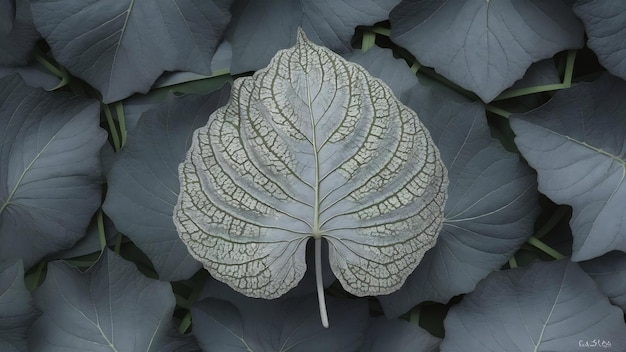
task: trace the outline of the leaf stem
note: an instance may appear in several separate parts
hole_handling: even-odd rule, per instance
[[[126,144],[127,132],[125,121],[125,116],[122,102],[117,102],[115,105],[116,113],[120,127],[121,144],[121,148],[122,147]]]
[[[103,214],[102,209],[99,209],[96,220],[97,221],[97,225],[100,242],[100,250],[103,251],[107,245],[106,241],[106,237],[103,218]]]
[[[517,261],[514,255],[509,259],[509,261],[508,262],[511,269],[518,267]]]
[[[527,243],[539,249],[545,253],[556,259],[556,260],[564,258],[565,256],[560,253],[533,236],[531,236],[527,241]]]
[[[501,116],[505,118],[509,118],[511,114],[511,113],[501,108],[491,105],[485,105],[485,110],[486,110]]]
[[[107,122],[112,140],[113,142],[114,148],[116,152],[120,150],[121,146],[119,138],[117,131],[117,127],[116,129],[109,106],[105,104],[103,104],[103,108],[105,116],[107,120]]]
[[[577,52],[576,50],[569,50],[567,54],[566,65],[563,81],[563,85],[567,88],[571,86],[573,74],[574,64]]]
[[[322,238],[315,238],[315,262],[316,282],[318,298],[320,314],[322,324],[325,328],[329,328],[329,323],[327,313],[322,276],[322,269],[321,250]]]
[[[188,311],[183,318],[179,326],[178,330],[180,334],[183,334],[188,330],[191,325],[191,317],[192,319],[191,313],[192,312]]]
[[[363,32],[363,36],[362,40],[361,49],[362,52],[365,52],[371,48],[375,45],[376,37],[376,33],[368,31],[364,31],[366,32]]]

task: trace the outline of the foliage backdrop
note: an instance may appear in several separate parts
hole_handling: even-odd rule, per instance
[[[626,50],[626,8],[621,0],[467,0],[368,0],[364,1],[216,0],[88,0],[0,0],[0,350],[5,351],[438,351],[548,351],[625,350],[626,240]],[[309,270],[300,285],[279,299],[269,301],[247,298],[211,278],[189,254],[175,230],[172,213],[179,191],[177,166],[184,158],[194,130],[206,124],[211,113],[228,101],[231,81],[265,67],[278,50],[294,45],[298,26],[314,41],[357,63],[388,84],[398,98],[417,113],[438,146],[451,178],[444,224],[435,247],[429,251],[401,289],[387,296],[357,298],[348,294],[333,278],[325,257],[324,274],[331,328],[321,327],[314,295],[314,277]]]

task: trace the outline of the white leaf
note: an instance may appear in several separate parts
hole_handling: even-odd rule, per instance
[[[252,76],[235,80],[230,102],[211,116],[208,124],[195,132],[190,150],[180,168],[181,191],[174,213],[174,220],[180,235],[192,254],[212,275],[245,295],[270,299],[278,297],[297,285],[306,271],[305,250],[307,239],[316,238],[317,250],[322,237],[328,241],[331,268],[346,290],[359,296],[388,294],[398,289],[418,264],[426,251],[434,245],[442,225],[444,204],[447,196],[447,172],[428,132],[418,119],[416,113],[398,101],[383,82],[370,76],[361,66],[349,62],[325,48],[312,44],[300,29],[296,46],[278,52],[269,65]]]

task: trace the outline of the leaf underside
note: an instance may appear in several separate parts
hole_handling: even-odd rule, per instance
[[[386,294],[398,289],[420,261],[426,250],[433,246],[442,224],[447,185],[447,173],[434,143],[414,112],[399,102],[383,82],[370,76],[362,67],[346,61],[325,48],[314,45],[299,31],[296,47],[278,52],[268,67],[249,77],[235,80],[230,103],[213,114],[208,125],[195,132],[190,150],[180,168],[181,192],[174,211],[174,221],[181,237],[194,257],[199,260],[212,275],[242,293],[252,297],[277,298],[297,285],[306,270],[305,255],[306,242],[310,237],[327,239],[329,247],[329,259],[333,272],[347,291],[358,296]]]

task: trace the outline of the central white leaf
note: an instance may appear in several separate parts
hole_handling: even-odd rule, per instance
[[[212,275],[245,295],[270,299],[279,297],[298,284],[306,270],[305,249],[308,238],[316,238],[318,249],[322,237],[328,241],[330,266],[347,292],[360,296],[388,294],[398,289],[417,265],[427,250],[433,246],[442,225],[448,182],[447,173],[432,139],[413,111],[399,102],[383,82],[370,76],[361,66],[349,62],[325,48],[312,44],[299,30],[297,44],[292,48],[278,52],[269,65],[252,76],[235,80],[230,102],[211,116],[208,125],[197,130],[185,160],[180,166],[181,193],[173,215],[180,235],[192,254]]]

